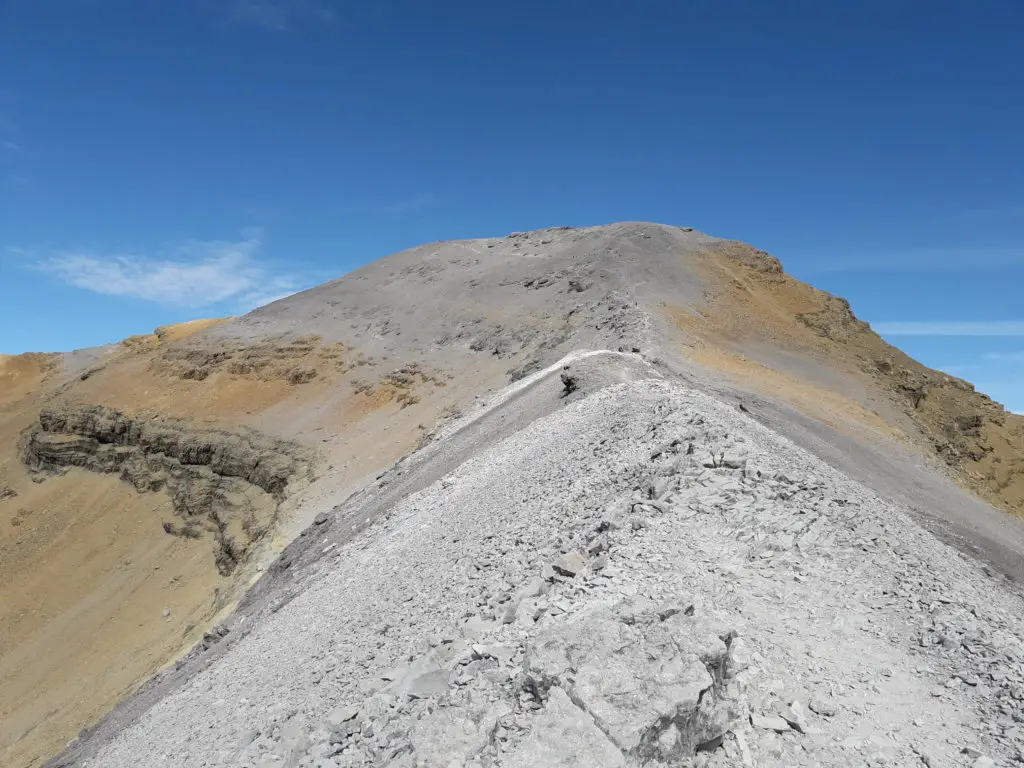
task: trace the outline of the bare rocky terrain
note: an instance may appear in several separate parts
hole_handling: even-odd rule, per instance
[[[163,523],[164,533],[198,539],[205,530],[215,539],[215,561],[219,571],[227,576],[242,562],[251,546],[262,539],[275,521],[276,506],[291,491],[312,479],[315,453],[302,446],[242,431],[198,430],[178,421],[132,418],[103,406],[43,407],[36,426],[24,433],[21,459],[28,470],[38,474],[57,473],[74,466],[98,473],[115,473],[139,492],[167,492],[179,521]]]
[[[955,378],[925,368],[883,342],[840,301],[794,280],[766,253],[685,228],[635,223],[583,229],[563,227],[493,239],[430,244],[381,260],[340,279],[226,322],[208,322],[63,356],[6,358],[0,383],[0,525],[3,531],[0,588],[0,756],[11,765],[54,765],[272,766],[1005,765],[1024,760],[1024,655],[1022,618],[1024,422]],[[71,536],[55,548],[54,530],[118,531],[131,519],[132,554]],[[72,596],[56,597],[52,579],[30,577],[42,561],[49,570],[89,563]],[[134,660],[113,684],[106,681],[118,659]],[[110,633],[102,655],[89,656],[102,627]],[[134,602],[109,598],[147,585]]]

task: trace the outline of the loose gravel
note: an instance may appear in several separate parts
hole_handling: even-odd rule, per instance
[[[1024,760],[1024,602],[1011,584],[926,533],[907,513],[720,400],[670,381],[644,380],[615,385],[574,401],[492,446],[391,509],[383,520],[318,562],[303,590],[273,613],[236,625],[240,636],[222,656],[153,708],[85,764],[97,768],[147,766],[423,767],[705,765],[712,766],[1011,765]]]

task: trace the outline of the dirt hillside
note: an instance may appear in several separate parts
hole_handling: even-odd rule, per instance
[[[1024,422],[959,380],[930,371],[883,342],[852,314],[845,303],[784,275],[777,260],[746,245],[720,240],[686,228],[627,223],[584,229],[560,227],[498,238],[427,244],[368,265],[343,278],[274,303],[240,318],[195,321],[94,350],[0,358],[0,764],[38,766],[153,674],[205,639],[280,552],[322,513],[374,482],[394,461],[433,441],[440,427],[490,393],[539,371],[576,349],[611,349],[669,362],[673,373],[688,378],[709,371],[739,392],[751,392],[795,408],[828,431],[849,436],[874,452],[891,442],[940,463],[956,481],[1002,509],[1024,513]]]
[[[732,375],[745,386],[786,399],[819,417],[838,396],[846,402],[834,409],[883,433],[899,436],[927,456],[935,456],[961,485],[1004,510],[1024,516],[1024,417],[1009,412],[965,380],[925,367],[882,339],[854,315],[847,301],[816,289],[785,274],[779,261],[747,244],[718,241],[697,254],[695,265],[709,287],[708,298],[697,314],[669,310],[677,325],[700,339],[691,352],[694,358]]]
[[[221,321],[200,321],[156,332],[86,356],[24,355],[0,359],[0,622],[0,765],[39,765],[153,673],[196,644],[230,608],[265,563],[304,522],[300,500],[335,502],[417,445],[426,430],[448,406],[443,377],[417,365],[378,371],[363,357],[310,336],[248,343],[180,346],[191,334]]]

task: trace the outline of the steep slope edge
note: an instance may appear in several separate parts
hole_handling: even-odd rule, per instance
[[[533,383],[564,404],[509,434],[496,431],[478,453],[382,511],[378,524],[337,545],[360,509],[344,505],[313,530],[321,560],[292,581],[288,590],[251,605],[184,683],[96,753],[76,753],[76,766],[131,767],[144,755],[170,766],[300,765],[525,768],[529,766],[620,768],[639,766],[781,764],[800,766],[958,761],[962,749],[999,760],[1014,759],[1020,730],[1013,717],[1024,680],[1021,597],[915,525],[903,509],[875,495],[726,403],[652,374],[589,393],[546,375]],[[389,475],[395,483],[430,466],[409,461]],[[436,456],[463,431],[455,429],[438,438]]]
[[[853,390],[852,397],[896,434],[905,437],[926,455],[937,457],[960,484],[1000,508],[1024,516],[1024,417],[1008,412],[968,382],[924,366],[884,340],[854,314],[848,302],[799,281],[784,272],[779,260],[747,244],[720,240],[706,247],[694,262],[710,289],[700,314],[672,313],[679,326],[701,338],[702,343],[694,352],[694,359],[733,372],[739,380],[756,389],[770,385],[759,373],[764,367],[787,374],[791,381],[774,388],[773,394],[797,400],[801,383],[832,391]]]

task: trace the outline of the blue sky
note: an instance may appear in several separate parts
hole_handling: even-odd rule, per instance
[[[843,3],[694,0],[690,2],[469,2],[282,0],[5,0],[0,3],[0,351],[57,350],[103,343],[187,318],[237,313],[405,247],[437,239],[499,235],[515,230],[638,219],[693,226],[716,235],[746,240],[770,251],[796,276],[850,299],[857,314],[922,361],[963,376],[1016,410],[1024,411],[1024,144],[1024,4],[935,0]]]

